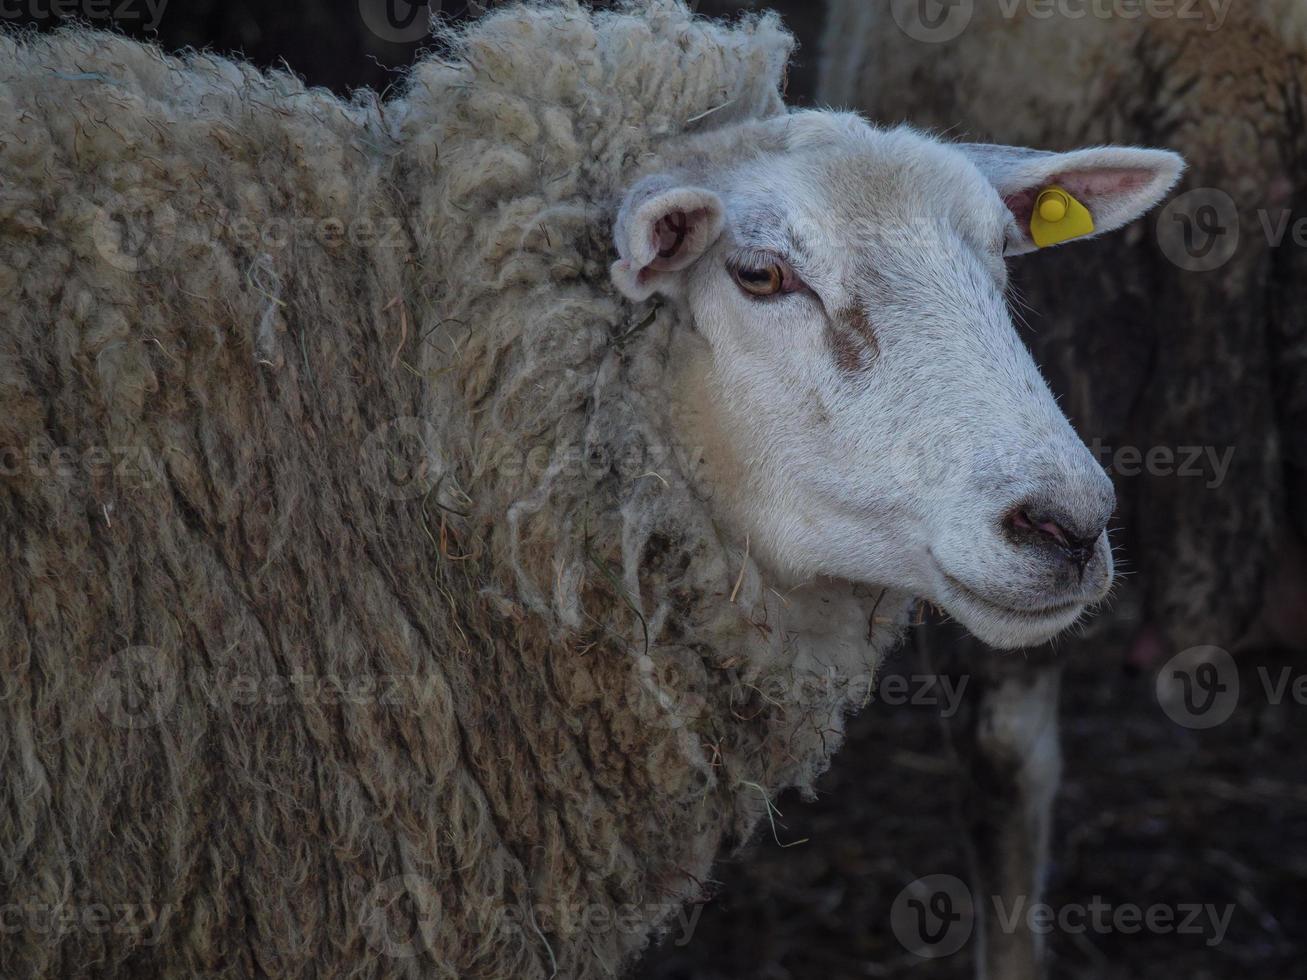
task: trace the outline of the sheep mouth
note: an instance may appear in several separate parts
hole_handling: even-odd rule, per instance
[[[1032,608],[1023,608],[996,601],[977,591],[939,567],[939,571],[950,591],[970,604],[993,616],[1017,618],[1032,623],[1063,619],[1069,615],[1077,615],[1085,609],[1090,600],[1080,598],[1072,599]]]

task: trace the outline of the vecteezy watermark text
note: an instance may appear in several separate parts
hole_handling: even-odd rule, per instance
[[[1045,903],[1029,903],[1025,896],[1018,896],[1008,905],[1001,896],[992,896],[995,919],[1001,931],[1011,934],[1023,924],[1034,935],[1048,935],[1055,932],[1071,935],[1090,933],[1131,935],[1143,932],[1159,935],[1201,936],[1207,947],[1217,946],[1225,938],[1235,907],[1231,903],[1220,907],[1210,903],[1155,903],[1145,906],[1133,903],[1112,904],[1095,895],[1087,904],[1073,903],[1056,906]]]
[[[89,902],[84,903],[28,901],[0,903],[0,936],[13,936],[24,932],[50,936],[61,936],[76,933],[141,937],[141,945],[148,947],[157,945],[174,910],[171,905]]]
[[[1200,23],[1208,32],[1219,30],[1224,24],[1233,0],[998,0],[995,9],[999,16],[1009,21],[1025,18],[1034,21],[1077,21],[1086,20],[1137,22],[1147,20],[1170,20]],[[916,41],[939,44],[950,42],[961,36],[973,22],[977,7],[976,0],[888,0],[893,20],[904,34]],[[994,0],[982,0],[987,5]]]
[[[1042,937],[1056,932],[1068,935],[1095,934],[1148,934],[1199,937],[1208,948],[1221,944],[1227,934],[1235,908],[1234,904],[1190,903],[1112,903],[1095,894],[1087,903],[1052,904],[1030,901],[1028,896],[1018,895],[1009,900],[998,894],[989,897],[993,912],[992,925],[1008,936],[1022,930]],[[967,884],[952,874],[933,874],[916,879],[901,890],[891,909],[891,927],[904,949],[923,958],[948,957],[963,947],[974,931],[977,904]]]
[[[147,31],[157,30],[169,0],[0,0],[0,20],[26,20],[39,21],[75,19],[90,21],[110,21],[120,24],[133,24],[140,22]]]
[[[1209,489],[1215,489],[1223,484],[1236,453],[1235,447],[1184,445],[1175,447],[1160,445],[1143,448],[1135,446],[1113,446],[1105,444],[1101,438],[1095,437],[1090,444],[1091,451],[1099,462],[1112,476],[1129,477],[1144,475],[1189,479],[1202,478]]]
[[[1250,701],[1259,695],[1266,705],[1276,706],[1288,703],[1301,707],[1307,706],[1307,673],[1285,665],[1273,671],[1269,666],[1259,665],[1255,670],[1256,686],[1242,685],[1238,664],[1228,650],[1213,646],[1195,646],[1182,651],[1166,662],[1158,672],[1155,683],[1157,700],[1165,713],[1175,723],[1188,729],[1205,730],[1219,726],[1232,717],[1245,693]]]

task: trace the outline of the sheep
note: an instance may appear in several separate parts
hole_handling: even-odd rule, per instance
[[[1111,587],[1110,487],[1052,399],[1007,317],[1003,255],[1029,252],[1029,194],[1065,171],[1110,232],[1161,200],[1183,165],[1167,152],[1114,147],[1059,155],[978,150],[835,113],[788,113],[779,90],[792,40],[772,16],[723,27],[671,0],[600,12],[572,3],[506,6],[463,30],[444,32],[395,97],[340,100],[286,75],[200,52],[178,58],[114,35],[78,30],[0,39],[1,524],[5,545],[0,853],[4,975],[610,977],[705,894],[714,857],[747,841],[785,787],[811,788],[919,595],[938,601],[993,644],[1037,643],[1075,621]],[[920,446],[944,467],[922,483]]]
[[[1234,648],[1260,641],[1307,649],[1307,626],[1298,612],[1307,589],[1303,558],[1306,531],[1303,373],[1307,339],[1287,305],[1300,259],[1296,249],[1274,247],[1261,230],[1291,213],[1293,188],[1301,185],[1302,9],[1295,3],[1158,5],[1133,16],[1125,8],[991,3],[954,5],[929,22],[912,3],[870,4],[833,0],[823,46],[820,95],[825,102],[980,139],[1031,143],[1058,149],[1094,141],[1134,141],[1172,146],[1193,164],[1189,188],[1159,219],[1155,236],[1132,228],[1127,248],[1041,256],[1021,290],[1032,312],[1032,345],[1083,436],[1103,447],[1103,462],[1134,478],[1142,467],[1120,455],[1120,447],[1138,447],[1141,464],[1151,449],[1204,448],[1198,479],[1175,467],[1120,482],[1122,541],[1133,567],[1115,624],[1105,617],[1080,645],[1101,658],[1104,646],[1123,646],[1132,664],[1151,664],[1195,647]],[[978,893],[1038,898],[1059,765],[1056,750],[1056,668],[1046,656],[1003,666],[999,677],[981,649],[959,650],[980,689],[1002,692],[980,700],[959,735],[971,772],[964,793],[974,819]],[[980,964],[991,976],[1024,977],[1042,972],[1036,937],[986,929]],[[1041,720],[1037,726],[1001,721],[1015,716]]]

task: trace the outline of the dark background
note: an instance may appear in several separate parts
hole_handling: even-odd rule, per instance
[[[1307,712],[1288,699],[1277,706],[1262,696],[1262,671],[1303,670],[1290,657],[1241,659],[1242,682],[1248,692],[1232,720],[1207,733],[1176,727],[1157,706],[1151,673],[1129,674],[1120,658],[1106,653],[1101,663],[1072,658],[1063,685],[1065,779],[1058,807],[1049,901],[1055,906],[1103,900],[1111,904],[1202,903],[1234,907],[1225,941],[1209,948],[1204,936],[1056,932],[1049,938],[1054,978],[1307,978],[1307,789],[1303,766]],[[863,711],[813,803],[785,797],[777,825],[715,871],[715,900],[705,908],[688,944],[674,931],[637,971],[646,980],[724,980],[738,978],[968,977],[970,950],[937,961],[918,960],[898,944],[889,926],[889,906],[907,882],[928,873],[967,876],[962,839],[952,802],[953,763],[945,745],[937,706],[882,703]],[[156,40],[170,51],[189,46],[241,54],[263,67],[282,67],[343,94],[363,85],[385,90],[428,42],[393,43],[367,29],[359,3],[378,9],[386,0],[171,0],[155,19],[143,0],[111,0],[120,17],[92,21]],[[823,8],[819,0],[780,0],[767,4],[706,0],[697,5],[705,14],[728,15],[763,6],[778,10],[802,43],[788,83],[791,102],[811,100]],[[8,22],[55,27],[48,0],[19,0],[3,8]],[[447,1],[440,16],[456,22],[479,13],[480,5]],[[889,674],[921,671],[910,646],[889,665]],[[931,643],[947,642],[946,627],[930,625]]]
[[[401,24],[396,33],[414,33],[404,28],[415,17],[421,0],[159,0],[97,0],[38,0],[8,0],[0,6],[0,20],[49,28],[62,21],[49,11],[75,5],[82,19],[139,37],[155,39],[169,51],[186,47],[209,48],[222,53],[241,53],[260,67],[287,67],[311,83],[345,94],[362,85],[383,91],[424,50],[425,40],[398,43],[379,36],[367,26],[368,22]],[[775,9],[805,43],[790,76],[790,98],[801,102],[808,98],[815,82],[815,57],[823,6],[820,0],[783,0],[767,3],[745,0],[690,0],[690,5],[708,16],[734,15],[743,10]],[[430,8],[442,21],[459,23],[503,1],[431,0]],[[102,7],[108,10],[107,18],[94,13]],[[606,0],[596,0],[591,6],[606,7]]]

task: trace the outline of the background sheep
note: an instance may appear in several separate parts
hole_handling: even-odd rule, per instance
[[[1291,3],[1177,6],[1170,16],[1066,16],[1061,11],[986,3],[951,8],[955,23],[925,25],[910,2],[876,5],[834,0],[826,30],[820,98],[859,108],[880,119],[905,119],[980,140],[1021,141],[1054,149],[1087,141],[1142,141],[1173,146],[1193,164],[1184,195],[1159,220],[1155,237],[1134,229],[1129,250],[1093,247],[1072,257],[1048,253],[1032,262],[1019,290],[1030,311],[1032,347],[1086,441],[1106,447],[1105,464],[1120,447],[1204,448],[1201,480],[1166,471],[1118,481],[1124,551],[1129,569],[1115,631],[1103,622],[1078,645],[1092,653],[1127,650],[1133,664],[1154,664],[1185,648],[1281,645],[1302,651],[1307,634],[1299,614],[1307,587],[1303,572],[1305,450],[1303,440],[1306,338],[1295,297],[1301,251],[1277,246],[1264,230],[1268,219],[1291,228],[1298,214],[1294,190],[1302,185],[1300,11]],[[980,894],[1040,894],[1051,790],[1058,773],[1041,740],[992,739],[1008,692],[1021,688],[1034,701],[1025,712],[1050,730],[1056,718],[1056,668],[1043,658],[996,667],[963,638],[957,656],[986,664],[972,693],[997,692],[958,720]],[[987,961],[991,976],[1024,976],[1035,972],[1036,937],[990,930]]]
[[[775,116],[787,38],[767,19],[730,31],[692,22],[682,6],[657,2],[641,13],[592,16],[573,5],[495,16],[416,69],[401,100],[340,102],[285,77],[204,55],[178,61],[114,37],[75,32],[5,43],[6,204],[5,444],[22,448],[4,499],[15,615],[7,618],[9,753],[4,868],[21,908],[104,906],[148,912],[151,936],[23,925],[4,965],[20,972],[388,973],[391,955],[423,973],[587,976],[611,973],[696,893],[718,849],[749,834],[779,787],[809,786],[841,735],[842,717],[899,620],[907,595],[818,583],[779,594],[751,559],[724,546],[692,481],[694,461],[660,459],[666,392],[660,378],[675,319],[621,304],[607,283],[611,205],[671,136]],[[788,152],[853,140],[846,168],[873,151],[927,180],[920,200],[937,204],[965,184],[969,206],[946,229],[955,239],[1011,220],[969,156],[906,131],[876,135],[855,119],[816,116],[692,143],[680,167],[746,144]],[[1083,510],[1098,546],[1106,497],[1014,337],[998,296],[1003,264],[986,237],[960,265],[969,276],[912,299],[936,318],[977,312],[1014,384],[1008,409],[1074,465],[1058,519],[1069,534]],[[633,300],[658,292],[717,206],[711,191],[639,184],[618,219],[618,283]],[[1134,194],[1104,198],[1105,231],[1157,198],[1177,171],[1169,155],[1114,151],[1068,158],[1067,166],[1137,165],[1149,178]],[[848,374],[877,353],[852,313],[823,356]],[[836,661],[803,658],[802,634],[844,616],[853,628]],[[1017,636],[1022,618],[974,614],[1001,641]],[[1087,585],[1105,587],[1111,559],[1096,546]],[[1017,565],[1054,549],[1031,527]],[[133,449],[142,474],[101,464],[123,446]],[[340,689],[358,677],[398,681],[385,691]],[[646,210],[671,192],[681,224]],[[1017,155],[1027,180],[1044,181],[1044,162]],[[1046,636],[1063,613],[1031,615]],[[979,418],[1010,440],[1003,413]]]

